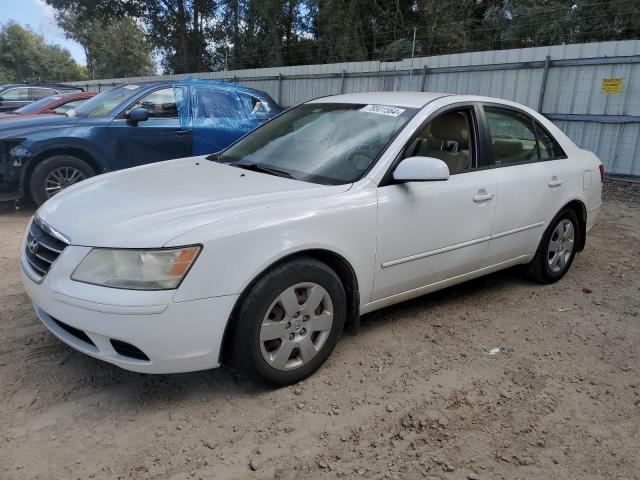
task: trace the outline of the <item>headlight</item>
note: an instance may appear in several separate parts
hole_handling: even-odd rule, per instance
[[[31,151],[27,149],[27,148],[20,144],[15,146],[9,150],[9,155],[13,157],[24,158],[30,157],[32,155]]]
[[[71,279],[81,282],[116,288],[139,290],[160,290],[177,288],[195,260],[201,248],[200,246],[188,246],[190,247],[168,248],[151,250],[117,249],[96,248],[92,249],[73,272]]]

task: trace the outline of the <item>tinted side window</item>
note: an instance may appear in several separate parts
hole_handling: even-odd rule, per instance
[[[149,118],[178,118],[178,110],[174,88],[165,88],[150,93],[136,102],[135,104],[130,107],[130,110],[136,108],[146,108],[149,112]]]
[[[29,88],[14,88],[4,92],[0,94],[4,100],[13,101],[29,101]]]
[[[521,162],[538,160],[538,150],[533,121],[527,116],[511,110],[492,107],[485,107],[485,114],[490,131],[493,156],[495,165],[504,165]]]
[[[272,115],[272,109],[270,105],[266,102],[264,102],[258,98],[248,94],[242,93],[238,93],[238,96],[245,112],[252,118],[259,119],[263,119],[267,118]]]
[[[556,141],[536,122],[535,125],[538,142],[540,156],[540,160],[544,160],[560,158],[565,158],[566,155]]]
[[[56,94],[59,93],[52,89],[44,88],[33,88],[31,89],[32,99],[36,101]]]

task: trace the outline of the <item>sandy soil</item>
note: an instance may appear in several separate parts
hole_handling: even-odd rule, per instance
[[[229,369],[168,376],[149,376],[127,372],[82,355],[58,342],[38,321],[18,280],[17,248],[29,214],[6,208],[0,217],[0,479],[140,479],[293,478],[584,479],[640,479],[640,207],[626,197],[609,195],[603,213],[568,275],[556,285],[540,286],[523,279],[516,271],[503,272],[368,315],[358,337],[344,337],[327,365],[300,385],[275,391],[260,390],[244,382]],[[503,350],[494,356],[486,353],[496,346]]]

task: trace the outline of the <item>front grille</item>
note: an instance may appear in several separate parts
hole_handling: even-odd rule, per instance
[[[27,236],[25,248],[25,252],[26,258],[31,268],[37,275],[39,279],[43,278],[49,270],[51,266],[62,252],[69,244],[51,233],[51,229],[46,227],[37,217],[34,217]]]

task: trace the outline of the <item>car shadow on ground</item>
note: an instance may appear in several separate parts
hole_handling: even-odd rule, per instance
[[[360,334],[365,334],[375,329],[384,327],[395,322],[400,318],[406,319],[410,322],[422,322],[425,315],[429,316],[436,307],[446,307],[460,303],[461,309],[465,308],[477,298],[478,303],[486,301],[486,294],[490,292],[496,294],[514,287],[528,288],[541,286],[527,279],[523,274],[521,267],[517,266],[497,272],[402,302],[373,312],[362,316],[361,321]],[[447,325],[447,317],[442,317],[437,320]]]
[[[114,405],[143,404],[147,407],[163,408],[186,402],[195,398],[224,399],[267,394],[272,390],[249,383],[231,367],[223,364],[220,368],[206,371],[171,374],[152,375],[127,371],[103,361],[92,358],[65,345],[47,331],[44,341],[56,353],[36,361],[50,362],[47,369],[49,378],[67,385],[59,385],[67,397],[94,399],[98,397]],[[526,287],[536,285],[523,278],[518,269],[509,269],[401,303],[363,316],[359,335],[364,337],[361,341],[366,341],[366,337],[383,328],[393,329],[395,322],[400,321],[410,328],[413,322],[424,322],[425,317],[434,321],[436,317],[431,315],[436,308],[460,303],[463,310],[477,297],[479,302],[488,291],[499,293],[515,286]],[[353,340],[345,335],[339,348],[348,349]],[[440,317],[436,319],[446,326],[447,317]]]

